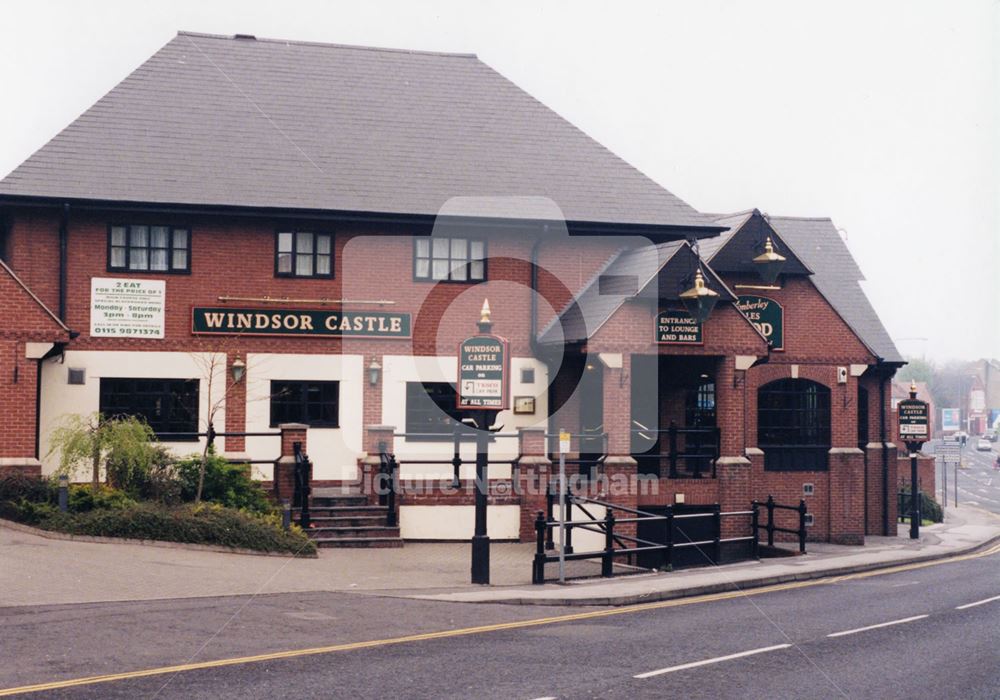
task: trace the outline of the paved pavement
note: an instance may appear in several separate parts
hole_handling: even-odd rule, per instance
[[[921,540],[914,542],[904,537],[870,538],[865,548],[812,544],[805,556],[657,574],[645,573],[611,579],[587,578],[571,584],[530,585],[532,544],[494,544],[491,553],[491,587],[469,585],[469,545],[411,543],[400,549],[364,550],[323,550],[317,559],[266,557],[118,543],[111,544],[57,540],[0,527],[0,607],[13,606],[148,600],[316,591],[337,591],[420,598],[446,602],[485,602],[560,605],[593,605],[624,604],[843,573],[963,552],[1000,537],[1000,518],[976,507],[950,508],[945,523],[923,528]],[[599,564],[580,561],[571,571],[575,576],[599,574]]]

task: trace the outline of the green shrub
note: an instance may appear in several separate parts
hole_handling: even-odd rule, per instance
[[[0,477],[0,502],[25,500],[31,502],[55,502],[57,497],[57,486],[50,480],[38,477],[16,474],[8,474]]]
[[[232,508],[242,509],[257,513],[266,514],[276,512],[274,507],[259,484],[251,478],[248,464],[231,464],[223,457],[210,450],[207,456],[202,497],[203,501],[215,503]],[[175,464],[176,472],[181,485],[181,499],[185,501],[193,501],[197,492],[201,460],[200,455],[193,455]]]
[[[81,485],[77,484],[69,486],[68,501],[68,508],[70,512],[87,512],[93,510],[121,509],[134,505],[136,501],[123,491],[109,486],[101,485],[96,491],[89,485]]]
[[[920,514],[922,520],[928,520],[935,523],[943,522],[944,518],[943,510],[933,497],[921,490],[919,493],[920,503]],[[908,486],[905,486],[900,489],[901,503],[900,515],[908,517],[910,512],[910,490]]]
[[[0,515],[49,530],[78,535],[113,537],[216,545],[260,551],[283,552],[301,555],[313,555],[316,551],[315,543],[308,539],[301,529],[293,526],[289,531],[282,530],[279,517],[272,515],[257,515],[213,504],[187,505],[172,507],[151,503],[133,503],[116,508],[95,508],[87,511],[62,513],[53,505],[46,503],[34,503],[23,501],[0,503]]]

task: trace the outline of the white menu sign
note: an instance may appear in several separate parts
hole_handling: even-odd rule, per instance
[[[143,280],[94,277],[91,282],[90,336],[95,337],[131,337],[164,338],[165,280]]]

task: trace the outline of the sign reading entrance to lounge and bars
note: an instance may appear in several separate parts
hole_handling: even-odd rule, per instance
[[[478,409],[503,410],[507,408],[508,350],[507,340],[487,333],[468,338],[460,344],[458,351],[458,376],[457,409]]]
[[[656,332],[655,341],[659,344],[687,344],[698,345],[703,343],[703,325],[696,322],[686,310],[669,309],[658,311],[656,322]]]
[[[765,296],[738,296],[737,307],[771,344],[772,350],[783,350],[783,307],[777,302]]]
[[[411,333],[411,321],[409,313],[299,309],[276,309],[193,307],[192,312],[192,334],[203,334],[286,336],[408,338]]]
[[[165,281],[161,280],[144,280],[95,277],[91,279],[90,332],[91,337],[119,337],[164,338]]]
[[[907,399],[899,402],[897,409],[900,439],[905,443],[915,442],[913,443],[925,442],[929,440],[929,415],[927,403],[916,399]]]

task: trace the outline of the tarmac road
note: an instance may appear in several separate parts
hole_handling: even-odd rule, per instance
[[[1000,667],[995,632],[1000,626],[1000,554],[985,554],[978,557],[914,567],[894,573],[870,572],[834,582],[786,584],[774,590],[667,602],[628,608],[545,608],[441,603],[338,593],[289,594],[249,597],[10,608],[0,610],[0,689],[124,671],[121,679],[46,690],[27,697],[80,698],[323,698],[464,697],[489,698],[601,697],[884,698],[994,698],[1000,696]],[[209,666],[130,678],[128,672],[206,660]],[[211,664],[215,660],[289,649],[282,657]],[[316,653],[315,646],[335,647]]]
[[[991,443],[991,451],[981,451],[974,449],[978,438],[970,438],[962,453],[964,468],[958,469],[958,503],[962,505],[974,505],[1000,515],[1000,470],[993,468],[1000,448],[1000,443]],[[948,494],[947,503],[954,506],[955,488],[955,468],[949,465],[947,477]],[[942,473],[942,464],[939,458],[936,465],[937,483],[937,500],[941,501]],[[941,441],[936,440],[931,443],[931,449],[927,451],[932,455]]]

